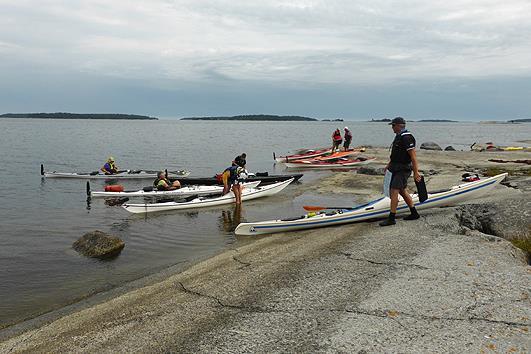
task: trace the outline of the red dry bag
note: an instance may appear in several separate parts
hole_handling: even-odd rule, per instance
[[[103,189],[107,192],[122,192],[124,191],[124,187],[121,185],[108,185]]]

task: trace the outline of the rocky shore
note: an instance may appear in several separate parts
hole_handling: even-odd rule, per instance
[[[502,165],[487,161],[494,158],[506,160],[529,159],[529,152],[489,152],[419,151],[418,156],[430,190],[456,185],[465,171],[493,174],[502,170],[511,172],[509,181],[486,196],[467,205],[428,210],[416,221],[398,220],[396,227],[380,228],[373,222],[262,237],[253,242],[229,250],[160,281],[14,335],[0,343],[0,352],[314,352],[529,352],[531,348],[531,269],[525,248],[531,236],[530,166],[508,163]],[[336,173],[303,186],[327,194],[333,193],[352,194],[356,201],[363,202],[380,194],[382,178],[376,170],[365,174],[348,172]],[[377,156],[382,165],[389,153],[386,149],[371,149],[366,154]]]

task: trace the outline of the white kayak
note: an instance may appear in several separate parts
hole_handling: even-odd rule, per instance
[[[231,192],[223,196],[215,198],[209,198],[199,197],[190,201],[182,202],[149,203],[141,203],[137,204],[129,203],[123,204],[122,207],[129,212],[134,213],[144,213],[174,210],[181,210],[230,204],[235,202],[235,195]],[[277,183],[255,188],[244,188],[242,192],[242,201],[245,201],[273,195],[278,193],[288,186],[294,179],[291,179]]]
[[[313,160],[299,160],[285,163],[285,166],[289,168],[295,168],[304,169],[308,168],[329,169],[348,169],[363,165],[369,164],[376,159],[373,157],[359,157],[355,158],[340,158],[333,161],[312,159]]]
[[[296,218],[280,220],[274,220],[250,223],[240,223],[235,230],[236,235],[253,235],[266,234],[338,225],[385,217],[389,214],[390,200],[387,196],[361,206],[355,207],[351,209],[340,209],[329,212],[316,213],[312,213]],[[416,208],[420,210],[436,207],[448,206],[463,202],[469,201],[489,191],[503,180],[507,176],[507,172],[496,176],[455,186],[447,190],[429,193],[426,201],[420,203],[416,194],[412,195]],[[408,207],[400,197],[397,213],[399,214],[409,212]]]
[[[194,185],[190,186],[185,186],[179,189],[174,190],[162,191],[157,190],[150,187],[134,191],[113,192],[101,191],[92,191],[87,187],[88,195],[91,197],[167,197],[185,197],[194,195],[201,196],[215,194],[221,194],[223,191],[223,186],[215,185],[206,186],[202,185]],[[244,188],[256,188],[260,183],[260,181],[251,182],[243,183]]]
[[[96,171],[88,173],[64,172],[46,172],[43,165],[41,163],[41,176],[48,178],[66,178],[89,179],[145,179],[156,178],[158,171],[144,170],[125,170],[115,174],[109,175],[105,174],[100,171]],[[180,170],[178,171],[168,171],[168,178],[174,178],[185,177],[189,175],[190,171]]]

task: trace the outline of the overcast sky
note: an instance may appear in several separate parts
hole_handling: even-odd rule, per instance
[[[531,118],[531,0],[405,0],[401,1],[309,0],[283,1],[277,0],[156,0],[136,1],[114,0],[0,0],[0,112],[99,112],[134,113],[165,117],[266,113],[361,119],[387,117],[472,119],[477,120]]]

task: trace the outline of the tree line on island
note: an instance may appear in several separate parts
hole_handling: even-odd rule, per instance
[[[0,118],[26,118],[49,119],[97,119],[120,120],[158,120],[158,118],[149,116],[132,114],[98,113],[78,113],[57,112],[53,113],[10,113],[0,114]],[[319,119],[302,116],[292,115],[286,115],[282,116],[276,115],[259,114],[255,115],[218,116],[190,117],[181,118],[181,120],[216,120],[239,121],[319,121]],[[421,119],[419,120],[407,120],[410,122],[434,122],[432,123],[449,122],[456,123],[461,121],[445,119]],[[531,118],[524,118],[522,119],[515,119],[504,121],[489,121],[486,123],[531,123]],[[391,122],[391,118],[373,119],[368,122]],[[330,122],[341,122],[345,120],[339,118],[333,119],[321,119],[321,121]]]
[[[123,120],[158,120],[158,118],[141,115],[127,114],[81,114],[75,113],[58,112],[54,113],[8,113],[0,115],[0,118],[25,118],[48,119],[100,119]]]
[[[270,115],[261,114],[257,115],[248,115],[226,116],[215,116],[195,117],[191,117],[181,118],[181,120],[221,120],[254,121],[317,121],[317,119],[308,117],[300,116],[286,116]]]

